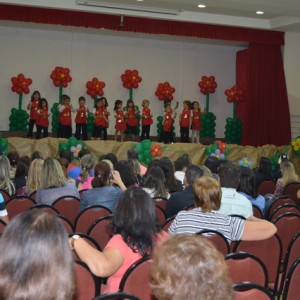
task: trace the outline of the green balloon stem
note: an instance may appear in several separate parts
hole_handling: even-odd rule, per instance
[[[235,119],[237,115],[237,106],[236,101],[233,101],[233,118]]]
[[[63,87],[61,86],[59,86],[59,102],[61,105],[62,101]]]
[[[22,105],[23,93],[21,93],[20,95],[19,93],[19,98],[18,109],[21,110],[22,109]]]
[[[129,91],[129,99],[132,100],[133,100],[133,88],[130,88]]]
[[[208,114],[209,110],[209,99],[210,95],[208,92],[206,95],[206,111]]]

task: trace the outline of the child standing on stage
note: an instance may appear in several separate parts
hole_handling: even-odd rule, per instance
[[[104,97],[99,98],[103,101],[104,116],[105,114],[107,121],[106,126],[102,128],[103,134],[103,139],[106,140],[107,140],[107,129],[109,126],[109,117],[110,113],[107,108],[108,106],[108,102],[106,98]]]
[[[135,139],[135,136],[137,133],[138,120],[137,117],[137,112],[135,108],[133,100],[129,99],[127,102],[127,111],[125,115],[127,126],[128,133],[132,135],[132,141],[136,140]]]
[[[41,96],[39,91],[34,91],[31,97],[31,101],[30,102],[27,106],[27,110],[30,110],[29,126],[28,129],[27,137],[32,138],[33,136],[33,130],[35,123],[36,125],[36,120],[38,116],[37,113],[39,107],[40,101]]]
[[[189,100],[185,100],[183,103],[183,109],[179,117],[180,123],[181,142],[184,143],[188,143],[189,141],[189,131],[191,120],[191,113],[190,106],[191,108],[191,103]]]
[[[95,107],[93,112],[94,116],[94,130],[93,137],[96,139],[100,139],[103,133],[105,141],[107,139],[107,135],[106,130],[108,126],[108,120],[106,114],[105,116],[105,111],[104,102],[102,98],[98,98],[95,103]]]
[[[114,111],[114,115],[116,119],[115,132],[115,141],[117,141],[117,137],[119,133],[120,134],[121,142],[125,141],[124,140],[124,132],[126,129],[125,114],[122,108],[122,101],[120,100],[116,100],[115,102]]]
[[[152,114],[150,108],[149,109],[150,102],[148,99],[144,99],[142,102],[142,112],[141,116],[142,120],[142,126],[141,141],[145,139],[150,139],[150,126],[153,122],[152,118]]]
[[[45,98],[41,98],[39,108],[37,112],[36,126],[37,126],[36,138],[38,139],[42,138],[42,130],[43,132],[43,138],[49,137],[48,136],[48,130],[49,122],[48,118],[50,114],[48,112],[48,103],[46,99]]]
[[[59,115],[58,119],[59,123],[57,136],[61,138],[65,138],[67,139],[71,137],[72,135],[72,121],[71,116],[72,106],[70,103],[70,97],[67,95],[62,95],[62,103],[58,105],[57,110],[59,111]]]
[[[165,111],[163,119],[162,130],[163,143],[168,144],[172,143],[173,139],[172,134],[172,129],[174,122],[175,117],[176,119],[176,112],[173,116],[171,105],[166,105],[165,107]]]
[[[192,104],[192,123],[191,125],[192,133],[191,137],[192,143],[199,143],[199,137],[201,126],[201,109],[199,103],[196,101],[195,100]]]
[[[87,115],[89,111],[86,105],[86,102],[85,97],[81,96],[78,101],[79,105],[80,106],[76,109],[77,113],[75,119],[76,127],[75,136],[79,141],[82,133],[82,138],[83,140],[87,140],[88,139],[87,130]]]

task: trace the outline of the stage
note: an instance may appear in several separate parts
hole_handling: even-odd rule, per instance
[[[272,145],[266,145],[259,147],[232,145],[227,145],[229,150],[228,159],[237,162],[244,157],[247,157],[253,163],[253,167],[256,167],[259,161],[260,157],[264,156],[271,158],[275,155],[277,151],[284,152],[288,148],[288,154],[295,167],[297,173],[300,177],[300,156],[296,156],[291,150],[290,147],[283,146],[279,147]],[[17,137],[8,137],[7,139],[9,143],[8,150],[10,151],[17,150],[21,156],[26,155],[31,156],[31,153],[35,151],[40,151],[44,158],[51,156],[52,157],[58,157],[58,146],[60,141],[68,141],[64,139],[53,138],[51,137],[39,140]],[[187,143],[175,143],[161,146],[166,146],[162,155],[168,157],[174,161],[180,156],[187,153],[190,156],[192,163],[202,165],[206,158],[205,150],[207,145]],[[127,151],[133,147],[134,142],[116,142],[112,140],[103,141],[99,140],[90,140],[85,142],[87,147],[97,158],[101,155],[107,153],[112,152],[120,159],[126,159]],[[157,142],[153,142],[154,146]]]

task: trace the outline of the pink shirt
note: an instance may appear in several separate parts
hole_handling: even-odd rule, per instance
[[[82,183],[81,184],[81,190],[83,190],[90,189],[91,187],[91,183],[93,179],[93,177],[91,176],[89,176],[86,182]],[[81,177],[76,178],[79,180],[81,180]]]

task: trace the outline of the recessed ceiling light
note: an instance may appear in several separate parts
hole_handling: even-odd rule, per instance
[[[145,0],[135,0],[138,2],[143,2]]]
[[[265,13],[262,11],[256,11],[256,14],[260,14],[261,15]]]
[[[199,4],[198,7],[201,8],[205,8],[207,6],[203,4]]]

